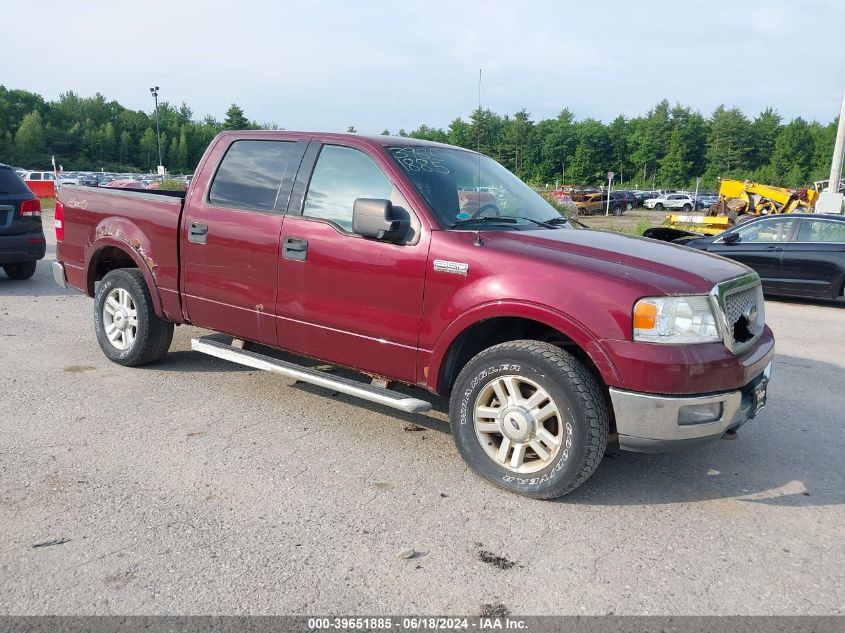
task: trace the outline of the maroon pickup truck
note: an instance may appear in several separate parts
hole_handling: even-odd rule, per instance
[[[108,359],[129,367],[159,360],[168,352],[175,324],[191,324],[224,333],[191,341],[195,350],[407,411],[426,412],[432,404],[391,388],[397,382],[450,397],[451,430],[459,452],[476,474],[508,490],[541,499],[571,492],[595,472],[611,437],[627,450],[658,451],[731,435],[764,406],[775,342],[766,324],[760,280],[750,269],[728,260],[675,245],[575,227],[521,181],[490,158],[463,149],[405,138],[260,131],[220,133],[207,150],[186,193],[62,187],[56,210],[57,254],[54,278],[93,297],[96,338]],[[358,371],[366,379],[354,380],[260,353],[256,343]],[[495,192],[483,206],[477,203],[481,192]]]

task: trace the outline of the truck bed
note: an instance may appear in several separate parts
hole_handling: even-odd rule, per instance
[[[66,185],[60,188],[58,200],[63,205],[65,240],[57,245],[57,259],[65,263],[68,284],[92,296],[94,288],[94,275],[86,275],[91,260],[111,256],[106,249],[111,245],[130,253],[138,266],[153,277],[165,313],[176,321],[182,320],[178,290],[179,274],[178,245],[179,225],[185,193],[176,191],[116,189]],[[96,273],[96,266],[90,270]]]

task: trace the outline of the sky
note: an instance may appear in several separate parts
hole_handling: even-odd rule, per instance
[[[3,55],[0,59],[0,85],[37,92],[50,101],[69,90],[86,97],[99,92],[131,109],[153,110],[149,86],[159,85],[161,99],[175,105],[186,102],[198,120],[207,114],[222,120],[231,102],[240,105],[249,119],[293,130],[342,131],[352,124],[360,133],[410,131],[422,124],[445,128],[458,115],[466,119],[478,103],[480,68],[482,106],[504,115],[525,108],[535,120],[553,117],[566,106],[579,118],[591,117],[607,121],[619,115],[640,116],[662,99],[691,106],[708,116],[719,103],[739,107],[751,117],[771,105],[787,120],[797,116],[829,122],[839,113],[845,84],[845,2],[824,0],[584,1],[576,2],[433,0],[300,1],[92,0],[26,2],[3,0],[3,20],[25,28],[3,29]]]

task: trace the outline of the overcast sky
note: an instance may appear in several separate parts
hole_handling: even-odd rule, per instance
[[[510,114],[524,107],[536,119],[552,117],[567,106],[578,116],[609,120],[619,114],[641,115],[662,98],[690,105],[708,116],[719,103],[740,106],[748,115],[772,105],[787,119],[797,116],[828,122],[838,114],[845,84],[845,2],[821,0],[720,0],[649,2],[606,0],[563,2],[429,0],[303,1],[91,0],[30,2],[3,0],[3,21],[21,27],[3,29],[0,84],[37,92],[49,100],[70,89],[86,97],[98,91],[130,108],[153,110],[149,86],[160,85],[160,97],[174,104],[188,103],[197,119],[209,113],[221,120],[230,103],[240,104],[249,118],[291,129],[337,131],[353,125],[364,134],[413,129],[422,123],[445,127],[457,116],[467,117],[478,102],[478,69],[483,69],[483,107]]]

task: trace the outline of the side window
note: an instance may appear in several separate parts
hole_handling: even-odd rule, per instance
[[[29,179],[34,181],[37,180],[41,180],[41,174],[36,172],[37,173],[34,173],[30,174]]]
[[[791,233],[795,220],[794,218],[784,218],[773,221],[766,221],[754,223],[752,225],[738,230],[742,243],[753,242],[787,242]]]
[[[845,223],[820,220],[814,220],[802,219],[797,241],[800,242],[831,243],[845,243]]]
[[[208,197],[209,203],[218,206],[267,212],[274,211],[282,178],[295,145],[293,141],[240,140],[232,143],[222,160],[211,186]]]
[[[336,224],[346,231],[351,231],[354,199],[361,198],[392,199],[393,185],[374,161],[360,150],[326,144],[321,151],[312,175],[303,210],[303,216],[327,220]]]

